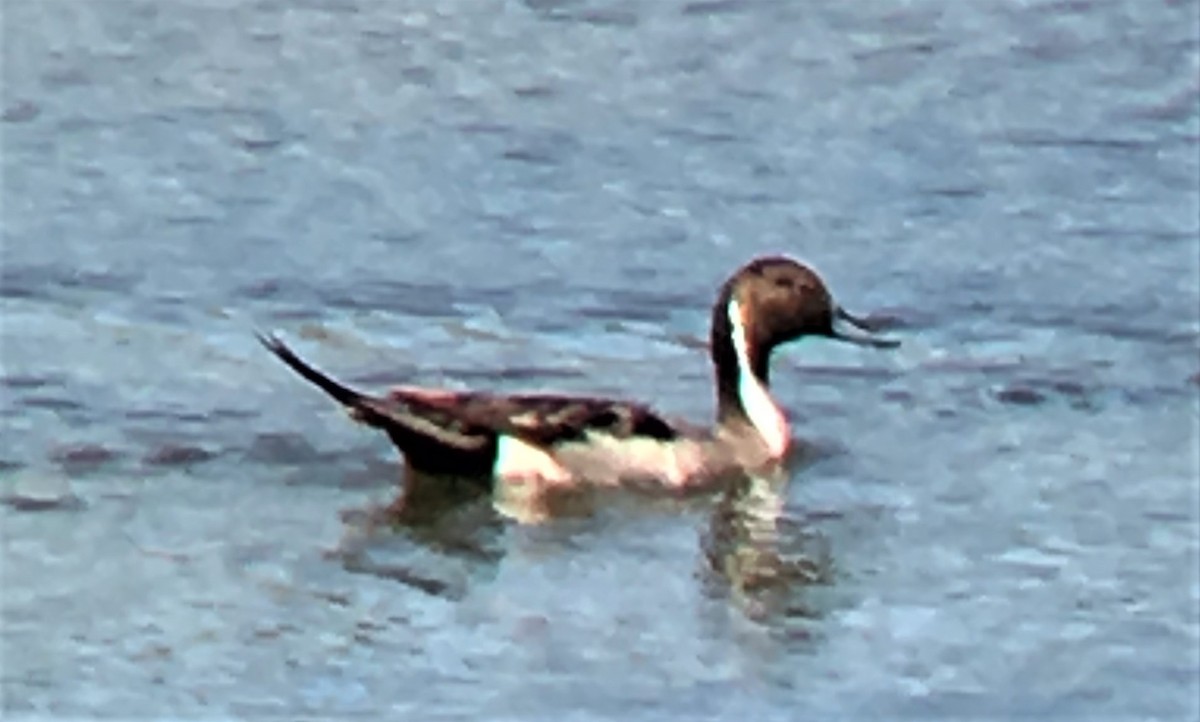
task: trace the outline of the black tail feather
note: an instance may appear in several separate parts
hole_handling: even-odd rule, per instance
[[[289,347],[273,335],[256,333],[259,342],[298,374],[321,389],[350,410],[351,417],[360,422],[384,430],[416,469],[437,474],[449,473],[473,475],[487,474],[491,467],[494,445],[487,434],[471,433],[443,426],[436,421],[413,412],[405,403],[366,395],[344,385],[301,360]]]
[[[302,360],[285,344],[273,335],[256,333],[258,340],[270,351],[301,376],[320,388],[340,403],[352,409],[361,409],[369,397],[336,381]]]

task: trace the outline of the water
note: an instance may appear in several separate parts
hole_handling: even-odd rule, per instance
[[[579,0],[491,3],[52,0],[5,3],[3,123],[3,708],[6,716],[351,717],[431,719],[1164,718],[1197,716],[1200,319],[1200,94],[1196,4],[1175,2],[594,2]],[[890,318],[905,346],[891,354],[806,342],[775,361],[775,389],[816,451],[784,488],[670,505],[615,498],[588,514],[537,527],[516,526],[475,505],[431,528],[356,538],[352,511],[390,499],[397,474],[387,440],[355,427],[254,343],[253,328],[279,329],[315,362],[351,380],[618,393],[700,420],[712,413],[708,368],[700,344],[715,286],[749,256],[778,250],[812,261],[847,308]]]

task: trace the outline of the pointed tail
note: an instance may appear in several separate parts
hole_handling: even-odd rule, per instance
[[[420,468],[438,468],[455,464],[441,464],[439,457],[450,451],[473,453],[487,450],[487,435],[474,434],[442,426],[438,421],[416,413],[403,401],[373,397],[359,392],[333,379],[302,360],[285,344],[275,336],[257,333],[258,340],[270,351],[298,374],[324,391],[347,408],[354,419],[387,432],[394,443]]]
[[[340,383],[303,361],[285,344],[275,336],[256,333],[258,340],[270,351],[301,376],[320,388],[343,405],[354,410],[362,409],[365,403],[370,400],[367,396]]]

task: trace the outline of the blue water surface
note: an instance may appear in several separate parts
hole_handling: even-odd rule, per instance
[[[2,691],[4,717],[504,719],[1194,719],[1200,711],[1200,51],[1197,4],[1138,0],[837,2],[629,1],[16,0],[4,3],[2,331],[3,496]],[[773,389],[815,451],[782,490],[673,504],[615,498],[584,515],[523,527],[470,507],[435,529],[357,537],[353,511],[391,498],[399,475],[388,439],[357,426],[258,347],[251,331],[276,328],[319,365],[368,387],[395,382],[618,394],[702,421],[713,413],[705,326],[717,284],[749,257],[780,251],[813,263],[845,307],[883,319],[905,344],[890,354],[806,340],[774,361]]]

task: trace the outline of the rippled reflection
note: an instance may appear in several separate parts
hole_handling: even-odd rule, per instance
[[[461,598],[473,583],[491,577],[504,553],[503,534],[509,523],[534,524],[591,516],[615,498],[587,487],[563,489],[552,494],[518,485],[500,485],[493,490],[480,480],[426,476],[406,467],[402,491],[391,503],[344,511],[345,535],[332,554],[348,571],[396,581],[434,595]],[[824,537],[785,508],[788,477],[811,455],[810,451],[771,471],[733,479],[713,501],[699,544],[705,567],[703,576],[708,592],[728,599],[749,619],[765,624],[818,618],[817,607],[807,600],[805,591],[814,586],[831,583],[832,561]],[[657,496],[629,489],[640,508],[655,508]],[[675,504],[667,503],[661,511],[680,508]]]
[[[746,477],[729,486],[713,509],[709,526],[701,541],[711,590],[728,597],[747,617],[760,622],[785,621],[789,619],[812,619],[818,616],[817,608],[805,599],[804,591],[811,586],[829,584],[832,577],[832,561],[824,539],[797,519],[788,516],[785,507],[788,470],[780,468],[772,473]]]
[[[504,528],[503,519],[492,503],[489,489],[478,480],[426,476],[406,467],[402,494],[389,504],[349,510],[342,515],[348,529],[332,555],[340,560],[347,571],[393,580],[435,595],[458,598],[462,596],[473,579],[487,575],[503,555],[497,543]]]

